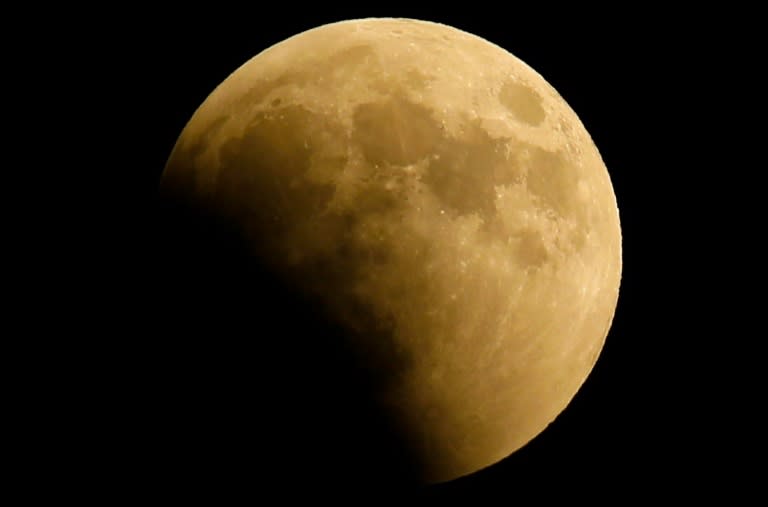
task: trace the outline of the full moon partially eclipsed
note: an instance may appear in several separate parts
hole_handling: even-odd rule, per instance
[[[399,432],[422,482],[443,482],[471,473],[505,458],[535,437],[567,406],[597,361],[615,312],[621,275],[621,234],[617,205],[609,175],[595,145],[575,113],[541,76],[507,51],[476,36],[441,24],[405,19],[362,19],[324,25],[284,40],[252,58],[218,86],[193,115],[180,136],[163,174],[162,190],[229,223],[248,246],[250,258],[312,304],[338,331],[338,342],[355,357],[375,405]]]

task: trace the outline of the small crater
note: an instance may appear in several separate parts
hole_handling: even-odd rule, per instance
[[[271,106],[273,107],[277,107],[281,105],[282,101],[280,98],[276,98],[271,102]]]
[[[519,83],[511,81],[507,81],[502,88],[498,97],[501,104],[519,120],[533,126],[538,126],[545,119],[545,112],[542,106],[542,99],[534,89]]]

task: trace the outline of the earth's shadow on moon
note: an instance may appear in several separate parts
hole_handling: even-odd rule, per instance
[[[372,402],[372,386],[361,367],[341,344],[339,330],[309,303],[268,270],[258,266],[236,227],[199,206],[186,203],[166,194],[157,202],[155,294],[157,322],[146,351],[149,370],[144,376],[148,394],[145,406],[154,422],[147,436],[148,452],[143,465],[161,478],[162,487],[196,498],[211,496],[219,501],[222,494],[240,497],[275,492],[288,497],[312,492],[331,496],[385,491],[389,495],[424,490],[419,481],[417,461],[382,412]]]

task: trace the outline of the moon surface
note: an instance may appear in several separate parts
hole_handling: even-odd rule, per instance
[[[621,275],[621,235],[617,205],[609,175],[599,153],[578,117],[545,79],[509,52],[479,37],[445,25],[409,19],[372,18],[327,24],[286,39],[250,59],[218,86],[193,115],[180,136],[165,169],[160,189],[227,220],[248,245],[253,262],[278,275],[285,285],[302,294],[341,330],[338,339],[352,352],[372,383],[370,398],[394,423],[413,456],[420,480],[429,483],[447,481],[482,469],[508,456],[539,434],[569,403],[596,363],[615,312]]]

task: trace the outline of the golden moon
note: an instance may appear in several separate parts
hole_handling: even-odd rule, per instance
[[[613,319],[621,277],[621,234],[617,204],[607,169],[580,119],[544,78],[507,51],[479,37],[445,25],[409,19],[373,18],[331,23],[291,37],[254,56],[218,86],[192,116],[180,136],[164,171],[161,189],[227,219],[249,245],[253,262],[274,272],[289,286],[308,298],[343,331],[341,337],[376,383],[371,396],[397,427],[416,459],[420,480],[429,483],[453,480],[498,462],[529,442],[563,411],[595,365]]]

